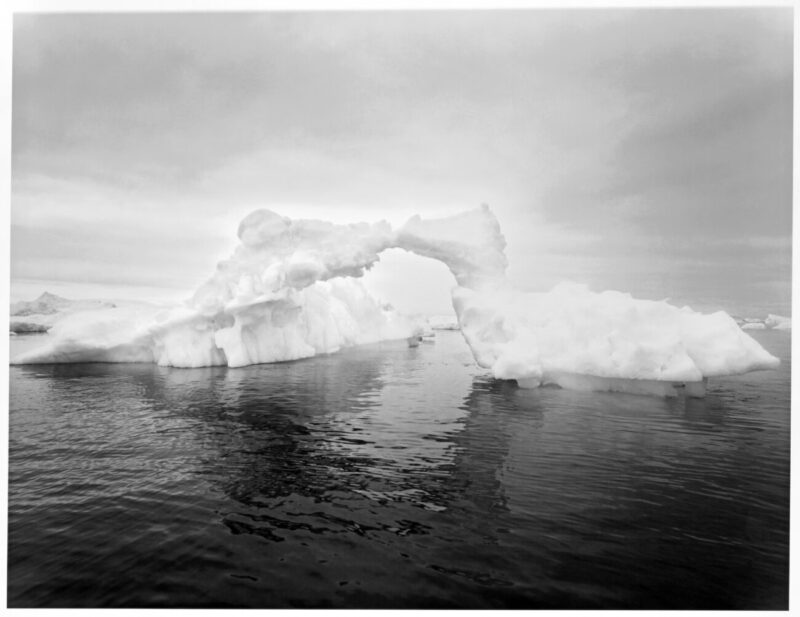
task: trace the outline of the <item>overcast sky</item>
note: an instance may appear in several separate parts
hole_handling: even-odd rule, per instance
[[[596,290],[608,288],[739,310],[789,311],[792,204],[792,9],[728,9],[464,11],[460,12],[18,15],[14,17],[12,139],[12,296],[84,284],[145,286],[189,294],[235,246],[237,221],[259,206],[287,215],[346,222],[386,220],[398,225],[414,214],[440,216],[489,203],[507,237],[511,279],[522,288],[542,290],[565,278],[588,283]],[[443,267],[389,254],[372,281],[424,310],[446,309],[449,277]]]

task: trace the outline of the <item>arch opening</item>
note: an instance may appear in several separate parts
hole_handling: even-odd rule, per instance
[[[428,316],[453,314],[451,290],[457,283],[452,273],[443,262],[411,252],[401,248],[389,248],[380,253],[380,259],[371,269],[367,270],[362,278],[362,282],[369,292],[401,313],[411,315],[422,314]]]

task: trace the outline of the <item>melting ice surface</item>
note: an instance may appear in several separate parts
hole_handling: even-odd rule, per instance
[[[388,223],[340,225],[314,220],[292,220],[265,209],[253,212],[241,222],[238,232],[240,243],[231,257],[219,264],[213,276],[182,306],[171,309],[118,308],[70,315],[51,328],[51,343],[15,358],[13,363],[91,362],[149,362],[178,367],[225,365],[233,367],[303,358],[353,345],[411,336],[419,326],[374,299],[358,280],[386,248],[400,248],[444,262],[454,276],[453,303],[459,326],[478,364],[500,379],[515,379],[522,388],[555,383],[569,389],[606,390],[674,396],[683,391],[692,396],[703,396],[707,378],[776,367],[779,363],[725,313],[702,314],[662,302],[640,300],[619,292],[595,293],[581,285],[561,284],[548,293],[527,293],[514,289],[506,280],[505,242],[497,220],[487,207],[442,219],[424,220],[417,216],[396,231]]]

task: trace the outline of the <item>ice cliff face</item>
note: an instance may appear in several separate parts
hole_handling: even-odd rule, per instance
[[[705,315],[664,303],[639,300],[618,292],[593,293],[583,286],[561,285],[548,293],[521,293],[506,282],[505,241],[493,213],[486,207],[443,219],[425,220],[417,216],[395,231],[387,223],[343,225],[314,220],[292,220],[265,209],[253,212],[239,224],[239,246],[185,305],[166,312],[110,311],[81,315],[55,325],[51,344],[14,360],[19,363],[94,361],[136,361],[183,367],[218,365],[235,366],[295,359],[336,351],[341,347],[410,336],[417,326],[386,308],[368,294],[358,280],[387,248],[400,248],[443,262],[454,275],[453,305],[462,332],[478,363],[501,379],[516,379],[523,387],[552,383],[577,389],[641,391],[672,395],[685,386],[691,394],[701,394],[707,377],[775,367],[778,361],[739,328],[725,312]]]

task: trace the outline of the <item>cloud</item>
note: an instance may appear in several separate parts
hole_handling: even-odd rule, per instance
[[[783,10],[775,12],[785,20],[781,29],[775,28],[780,19],[764,23],[764,13],[750,9],[718,11],[647,11],[625,22],[630,38],[620,29],[617,33],[626,46],[616,48],[616,55],[604,57],[601,64],[608,69],[608,86],[625,93],[626,111],[622,121],[609,126],[605,150],[585,182],[552,184],[545,205],[554,219],[571,220],[576,227],[589,221],[611,233],[621,219],[642,233],[660,236],[766,233],[781,234],[788,228],[791,212],[792,34],[785,26],[791,15]]]

